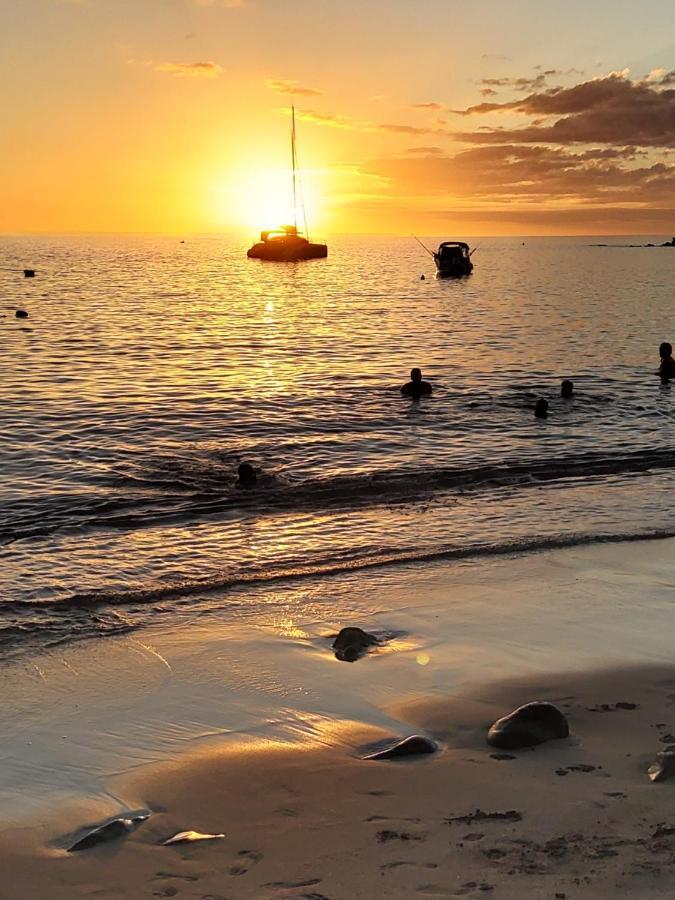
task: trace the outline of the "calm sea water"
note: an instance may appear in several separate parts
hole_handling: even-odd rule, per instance
[[[340,238],[332,241],[328,260],[279,265],[246,259],[246,240],[229,237],[80,237],[0,238],[0,389],[0,644],[6,654],[67,639],[124,631],[190,609],[222,607],[224,616],[254,618],[267,614],[267,586],[283,578],[325,579],[331,572],[613,538],[675,533],[670,502],[675,481],[675,395],[654,376],[661,340],[675,341],[675,250],[590,247],[587,239],[481,239],[471,278],[436,281],[430,261],[410,238]],[[434,385],[434,397],[412,403],[398,389],[416,364]],[[250,460],[262,473],[255,491],[234,487],[236,465]],[[552,403],[548,421],[535,420],[532,409],[539,395]],[[560,379],[573,378],[577,395],[570,402],[558,398]],[[24,266],[37,269],[36,279],[23,279]],[[29,319],[15,319],[15,308],[27,309]]]

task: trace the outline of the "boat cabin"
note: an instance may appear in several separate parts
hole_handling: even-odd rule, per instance
[[[260,240],[264,242],[276,240],[285,240],[295,238],[306,242],[306,238],[299,233],[297,227],[294,225],[286,225],[275,229],[263,230],[260,235]]]
[[[447,241],[440,244],[437,251],[433,255],[437,270],[439,275],[448,275],[459,276],[469,274],[473,269],[473,264],[471,258],[471,252],[468,244],[461,241]]]
[[[456,264],[461,262],[470,258],[470,249],[468,243],[457,241],[448,241],[440,244],[437,255],[442,263]]]

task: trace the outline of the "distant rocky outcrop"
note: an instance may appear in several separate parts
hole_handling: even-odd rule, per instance
[[[536,701],[523,705],[508,715],[496,721],[489,730],[487,738],[488,743],[495,747],[508,750],[534,746],[550,740],[569,737],[569,727],[565,716],[552,703]]]

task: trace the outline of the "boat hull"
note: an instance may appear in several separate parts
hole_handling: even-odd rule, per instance
[[[438,277],[460,277],[468,275],[473,271],[473,264],[469,258],[465,260],[457,263],[449,264],[444,264],[435,256],[434,258]]]
[[[283,262],[300,261],[328,257],[328,245],[310,242],[294,243],[287,242],[280,240],[265,242],[258,242],[247,251],[247,257],[271,261]]]

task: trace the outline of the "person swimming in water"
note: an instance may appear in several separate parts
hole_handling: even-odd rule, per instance
[[[673,351],[672,346],[669,342],[662,342],[659,348],[659,355],[661,360],[658,372],[657,373],[661,378],[664,383],[668,382],[671,378],[675,378],[675,361],[672,355]]]
[[[242,488],[247,489],[254,487],[257,481],[257,475],[255,470],[251,464],[243,461],[238,467],[238,479],[235,486]]]
[[[403,395],[412,397],[416,399],[422,396],[427,396],[432,394],[432,388],[430,383],[422,380],[422,373],[420,368],[413,368],[410,373],[410,381],[402,386],[400,390]]]
[[[549,405],[547,400],[545,398],[541,398],[536,401],[534,412],[535,417],[540,418],[547,418]]]
[[[574,386],[572,381],[568,379],[564,379],[561,384],[561,389],[560,393],[562,398],[568,399],[573,397],[574,393]]]

